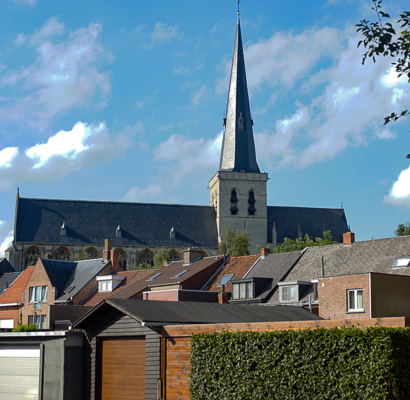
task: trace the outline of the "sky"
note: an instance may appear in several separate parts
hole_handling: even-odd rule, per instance
[[[0,0],[0,256],[11,243],[17,190],[21,197],[209,205],[208,183],[218,168],[237,16],[237,2],[233,0],[209,0],[202,2],[190,0],[128,0],[108,1]],[[241,26],[258,164],[262,172],[269,172],[268,205],[345,208],[348,223],[359,241],[393,236],[398,224],[410,221],[410,164],[405,157],[410,151],[409,121],[405,119],[383,127],[383,116],[408,107],[410,94],[407,80],[396,75],[388,58],[361,64],[363,48],[356,48],[359,38],[355,26],[362,18],[374,20],[371,0],[317,0],[313,1],[241,0]],[[385,0],[384,7],[394,18],[409,5],[404,0]]]

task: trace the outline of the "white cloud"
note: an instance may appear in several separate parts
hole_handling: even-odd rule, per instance
[[[13,69],[9,68],[0,76],[0,85],[10,93],[8,100],[0,103],[0,119],[4,121],[21,123],[44,131],[52,118],[73,108],[86,107],[104,107],[111,92],[110,74],[101,70],[101,64],[112,59],[111,54],[105,51],[99,43],[99,38],[102,28],[101,24],[92,23],[87,27],[80,28],[73,32],[69,32],[65,39],[61,38],[65,29],[64,24],[52,16],[42,28],[30,35],[19,35],[14,43],[21,45],[26,45],[35,49],[38,57],[29,65]]]
[[[160,199],[164,193],[162,186],[158,184],[152,184],[144,189],[138,187],[134,187],[129,190],[125,196],[124,201],[135,202],[137,201],[150,202],[158,201],[159,197]]]
[[[110,136],[104,122],[89,124],[79,122],[74,125],[72,130],[58,132],[48,139],[46,143],[40,143],[21,151],[15,147],[11,147],[0,150],[0,191],[8,190],[12,185],[24,182],[36,182],[54,180],[84,168],[90,168],[108,159],[118,157],[134,144],[134,138],[142,129],[141,125],[137,123],[134,127],[129,127],[114,137]]]
[[[388,195],[384,198],[383,202],[395,205],[402,205],[410,208],[410,165],[408,168],[402,171],[399,175],[397,179],[393,184]]]
[[[205,97],[207,93],[207,89],[205,85],[202,85],[200,89],[195,92],[192,99],[192,103],[193,107],[196,107],[202,100]]]
[[[4,257],[5,253],[6,250],[11,246],[13,238],[13,231],[11,228],[9,223],[3,220],[0,220],[0,257]]]
[[[172,40],[181,38],[183,36],[182,35],[179,31],[178,27],[159,22],[157,22],[151,35],[152,42],[167,42]]]

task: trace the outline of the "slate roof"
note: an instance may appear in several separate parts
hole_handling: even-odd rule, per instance
[[[49,259],[41,259],[37,262],[41,261],[42,265],[43,265],[52,286],[58,290],[58,293],[62,293],[65,287],[68,280],[76,268],[77,262],[55,260]]]
[[[0,279],[4,279],[5,275],[10,275],[10,284],[7,290],[1,291],[0,300],[0,304],[9,304],[18,303],[23,301],[22,294],[33,271],[35,267],[29,267],[21,273],[16,273],[4,274]]]
[[[265,307],[222,304],[213,303],[193,302],[152,301],[132,299],[106,299],[73,324],[73,328],[86,328],[87,326],[100,311],[104,311],[110,308],[116,309],[141,323],[150,324],[150,323],[161,324],[239,323],[250,322],[304,321],[311,320],[320,320],[321,318],[309,312],[298,307],[290,306],[277,306]]]
[[[5,274],[3,273],[15,272],[14,268],[12,266],[6,258],[2,258],[1,260],[0,258],[0,275]]]
[[[323,237],[323,230],[331,230],[333,240],[340,243],[343,242],[343,233],[347,232],[348,228],[345,214],[343,209],[312,208],[300,207],[268,206],[268,242],[272,244],[272,231],[275,223],[277,234],[277,243],[283,243],[285,237],[296,239],[298,237],[299,225],[303,238],[307,233],[312,238]]]
[[[216,248],[218,243],[215,211],[213,207],[205,206],[136,203],[60,200],[23,198],[19,197],[17,207],[16,230],[16,242],[21,243],[91,245],[102,245],[105,239],[112,239],[113,246],[152,246],[197,247]],[[122,237],[116,238],[116,230],[120,223]],[[65,222],[66,236],[61,235],[61,225]],[[170,239],[170,231],[173,226],[175,230],[175,239]]]
[[[84,260],[76,262],[76,266],[70,277],[68,279],[62,292],[59,291],[59,297],[55,300],[60,301],[65,301],[79,293],[90,281],[94,280],[97,275],[111,262],[109,260],[105,261],[101,258],[98,259]]]
[[[233,277],[230,279],[242,279],[245,275],[258,260],[260,256],[259,254],[255,255],[251,255],[238,257],[231,257],[227,263],[212,280],[208,285],[206,290],[213,291],[221,291],[221,286],[218,285],[220,281],[224,276],[229,274],[233,274]],[[225,292],[231,292],[232,288],[231,281],[229,281],[225,286]]]
[[[410,275],[410,268],[402,268],[392,269],[390,268],[394,261],[397,257],[410,256],[410,236],[390,238],[356,242],[348,246],[341,244],[313,247],[308,248],[294,267],[283,281],[305,281],[310,282],[315,279],[322,277],[322,264],[321,260],[323,255],[325,277],[356,274],[372,272],[376,272],[400,275]],[[271,299],[273,302],[278,301],[277,296],[275,292],[275,296]]]
[[[162,268],[151,270],[153,272],[142,279],[136,276],[124,287],[117,291],[115,297],[127,299],[134,297],[139,294],[148,289],[149,286],[164,285],[174,285],[179,283],[182,289],[200,290],[206,282],[217,270],[222,265],[224,260],[223,255],[203,258],[190,264],[185,264],[181,261],[174,262]],[[180,276],[174,277],[185,270],[188,270]],[[152,281],[148,279],[153,278]]]
[[[23,272],[8,272],[4,274],[0,277],[0,304],[18,303],[18,302],[22,301],[22,293],[26,286],[27,282],[31,275],[33,271],[33,267]]]
[[[246,276],[246,278],[271,278],[272,280],[256,298],[266,299],[276,287],[278,282],[284,279],[289,272],[302,255],[302,253],[298,251],[282,253],[272,253],[262,258]]]

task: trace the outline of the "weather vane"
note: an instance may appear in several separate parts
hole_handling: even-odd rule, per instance
[[[239,17],[240,13],[240,0],[238,0],[238,7],[237,14]]]

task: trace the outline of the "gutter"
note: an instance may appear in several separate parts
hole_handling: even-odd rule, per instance
[[[17,306],[22,306],[23,304],[23,302],[18,302],[20,303],[12,303],[0,304],[0,307]]]

